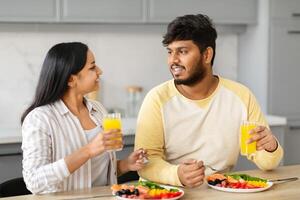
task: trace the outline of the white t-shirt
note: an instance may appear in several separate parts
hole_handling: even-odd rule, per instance
[[[106,152],[104,152],[104,153],[91,159],[91,169],[92,186],[99,186],[108,185],[108,173],[109,159],[110,161],[109,154]],[[97,134],[101,134],[102,130],[102,129],[99,125],[94,128],[89,130],[85,130],[86,135],[87,139],[89,142],[93,140],[93,139]]]

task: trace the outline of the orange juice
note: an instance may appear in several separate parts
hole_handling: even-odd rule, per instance
[[[250,130],[254,129],[257,125],[255,123],[247,122],[243,122],[240,128],[241,133],[240,138],[240,147],[241,155],[247,155],[245,156],[253,155],[256,151],[256,142],[253,142],[249,144],[247,144],[247,142],[251,137],[251,135],[249,133]]]
[[[103,130],[106,131],[114,129],[120,129],[121,131],[121,118],[120,113],[112,113],[105,115],[103,119],[102,126],[103,124]],[[115,138],[111,139],[114,140],[118,140],[122,141],[122,133],[120,132],[119,136]],[[113,149],[116,151],[122,150],[120,149]]]
[[[103,125],[104,131],[110,130],[113,129],[121,129],[121,121],[120,119],[108,118],[104,118],[103,121]]]

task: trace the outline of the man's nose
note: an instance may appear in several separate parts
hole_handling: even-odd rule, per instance
[[[175,52],[174,54],[170,54],[169,57],[169,63],[172,64],[178,64],[179,62],[179,58],[177,54]]]

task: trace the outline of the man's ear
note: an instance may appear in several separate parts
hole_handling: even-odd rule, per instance
[[[74,88],[76,86],[76,82],[77,78],[75,75],[71,75],[68,81],[68,85],[70,88]]]
[[[203,54],[204,54],[203,58],[204,56],[204,63],[207,64],[211,64],[214,53],[214,51],[211,47],[207,47]]]

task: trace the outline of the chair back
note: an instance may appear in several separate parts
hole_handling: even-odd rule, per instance
[[[6,197],[15,196],[31,194],[31,193],[26,187],[23,177],[19,177],[21,178],[16,178],[9,180],[6,181],[0,184],[0,197]]]
[[[139,180],[139,176],[137,172],[135,171],[130,171],[118,177],[118,184],[127,183],[125,182],[135,181]]]

